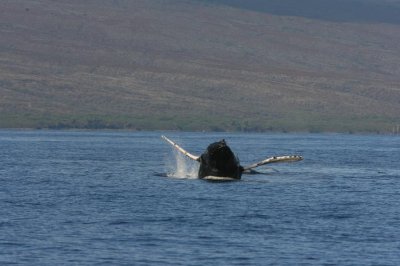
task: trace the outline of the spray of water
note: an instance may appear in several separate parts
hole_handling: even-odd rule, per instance
[[[198,163],[191,160],[185,157],[180,153],[174,150],[173,152],[173,156],[168,160],[167,167],[167,175],[168,177],[184,179],[195,179],[197,178],[198,170],[199,166]]]

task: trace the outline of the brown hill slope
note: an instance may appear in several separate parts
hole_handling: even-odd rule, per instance
[[[400,119],[400,25],[379,23],[351,23],[314,20],[298,17],[277,16],[219,5],[204,4],[196,1],[128,0],[111,1],[105,0],[72,1],[30,0],[2,0],[0,6],[0,127],[124,127],[142,129],[235,130],[385,131],[389,131]]]

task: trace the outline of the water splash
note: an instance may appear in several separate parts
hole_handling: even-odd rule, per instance
[[[187,158],[183,155],[174,150],[173,155],[169,160],[167,164],[167,176],[169,177],[183,179],[197,179],[198,177],[198,170],[199,166],[198,163],[191,160]]]

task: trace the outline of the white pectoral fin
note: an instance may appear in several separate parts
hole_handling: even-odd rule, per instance
[[[161,138],[162,138],[170,144],[176,149],[183,154],[193,160],[198,161],[200,160],[200,157],[198,156],[196,156],[188,152],[181,147],[177,144],[171,140],[166,137],[162,135]]]
[[[303,160],[303,157],[301,156],[296,155],[292,155],[290,156],[276,156],[268,158],[256,163],[243,167],[244,169],[244,171],[253,169],[254,168],[267,164],[271,163],[290,162],[294,162]]]

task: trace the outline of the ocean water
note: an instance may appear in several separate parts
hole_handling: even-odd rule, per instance
[[[223,133],[46,131],[0,131],[0,265],[289,265],[400,265],[400,136],[322,134],[257,134]],[[261,167],[262,175],[243,176],[241,181],[222,183],[207,182],[196,178],[197,164],[179,155],[159,137],[163,133],[194,154],[201,154],[209,143],[225,138],[244,165],[275,155],[298,154],[304,155],[305,161],[289,164],[277,164]]]

